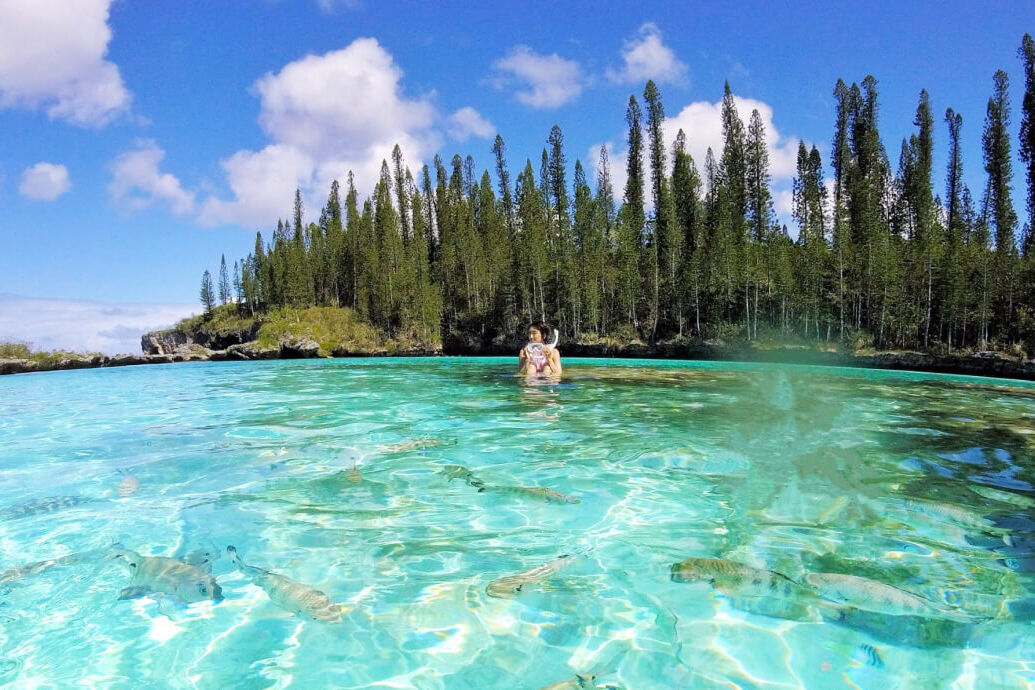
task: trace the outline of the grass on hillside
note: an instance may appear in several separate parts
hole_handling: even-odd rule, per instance
[[[217,305],[210,314],[205,314],[184,318],[171,329],[189,336],[202,328],[220,335],[226,335],[230,333],[245,331],[251,328],[261,317],[247,314],[240,310],[236,304]]]
[[[283,336],[313,339],[319,346],[321,355],[328,356],[335,350],[346,350],[355,352],[370,351],[383,347],[382,339],[374,328],[359,321],[352,310],[344,308],[326,307],[310,307],[306,309],[283,308],[268,313],[263,320],[257,340],[260,347],[275,348]]]

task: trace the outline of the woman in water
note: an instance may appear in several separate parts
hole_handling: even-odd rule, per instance
[[[519,373],[537,376],[559,376],[562,371],[559,352],[556,347],[558,332],[554,331],[554,341],[550,344],[545,344],[544,335],[550,332],[548,327],[544,324],[534,324],[529,327],[529,343],[519,352]]]

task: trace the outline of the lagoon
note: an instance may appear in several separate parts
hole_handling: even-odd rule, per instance
[[[531,382],[514,375],[514,358],[399,358],[180,364],[20,375],[0,379],[0,684],[31,686],[309,687],[534,688],[593,672],[596,685],[628,688],[795,687],[1020,687],[1035,682],[1035,405],[1035,385],[1014,381],[868,370],[725,363],[566,359],[561,382]],[[204,553],[224,598],[186,602],[169,592],[136,592],[119,599],[134,578],[110,551],[114,542],[145,556],[191,560]],[[330,623],[291,613],[227,557],[232,543],[246,562],[323,592],[342,607],[341,622]],[[795,583],[794,594],[774,594],[721,580],[673,578],[672,565],[689,558],[716,559],[778,574]],[[797,593],[822,573],[858,576],[877,585],[838,600],[831,592]],[[508,596],[490,596],[490,583],[553,563],[572,555]],[[880,598],[889,586],[931,604],[919,615],[906,615]],[[76,556],[40,569],[12,569],[69,555]]]

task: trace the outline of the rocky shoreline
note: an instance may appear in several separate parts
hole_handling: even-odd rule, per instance
[[[1035,360],[1020,360],[995,352],[981,352],[963,356],[941,355],[918,352],[884,352],[869,354],[853,354],[818,350],[804,346],[761,347],[728,345],[717,341],[681,340],[651,344],[637,342],[621,345],[606,343],[590,344],[568,343],[561,348],[567,357],[671,359],[756,362],[902,370],[1035,380]],[[40,361],[29,359],[0,359],[0,375],[61,370],[199,361],[238,361],[316,358],[320,356],[318,343],[308,338],[285,336],[274,347],[261,347],[245,333],[217,335],[203,333],[187,336],[177,331],[161,331],[144,334],[141,342],[143,355],[83,355],[65,354]],[[390,350],[386,348],[353,350],[343,347],[330,351],[333,357],[421,356],[461,355],[474,356],[512,356],[521,346],[517,343],[483,343],[447,341],[445,349]]]
[[[177,362],[204,361],[210,359],[202,354],[180,354],[140,355],[119,354],[110,356],[97,354],[89,355],[68,354],[39,361],[32,359],[16,359],[12,358],[0,359],[0,375],[51,371],[125,366],[143,364],[164,364]]]

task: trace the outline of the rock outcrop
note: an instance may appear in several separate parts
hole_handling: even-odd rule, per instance
[[[254,341],[261,325],[256,321],[248,329],[223,332],[210,330],[203,327],[189,335],[175,329],[145,333],[141,339],[141,349],[144,354],[203,354],[207,351],[225,350],[229,347]]]

